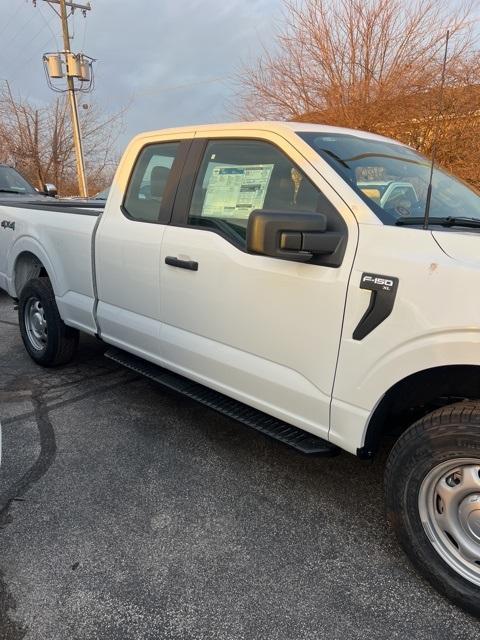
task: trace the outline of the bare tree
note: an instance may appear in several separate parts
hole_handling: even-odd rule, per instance
[[[12,163],[40,189],[46,181],[55,183],[62,195],[72,195],[77,193],[76,169],[74,148],[67,102],[63,96],[55,100],[48,106],[39,108],[25,100],[14,98],[9,87],[5,87],[0,94],[0,161]],[[115,144],[122,127],[123,111],[112,114],[105,114],[96,106],[89,105],[88,109],[81,109],[81,124],[83,136],[89,190],[92,194],[107,185],[111,179],[117,160],[115,153]]]
[[[457,3],[457,8],[437,0],[324,0],[285,0],[285,22],[277,31],[275,44],[272,51],[264,50],[259,60],[252,65],[245,65],[238,75],[237,113],[249,119],[266,118],[321,122],[393,135],[428,153],[431,145],[433,128],[438,122],[439,89],[445,36],[448,28],[451,35],[447,74],[446,95],[442,117],[446,125],[438,145],[440,159],[455,169],[459,162],[446,152],[455,130],[461,131],[476,157],[476,180],[479,176],[480,151],[478,147],[480,68],[474,17],[479,0],[468,0]],[[464,165],[461,173],[469,173]]]

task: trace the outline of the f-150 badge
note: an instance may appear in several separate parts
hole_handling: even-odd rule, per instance
[[[395,293],[396,288],[398,284],[398,279],[393,277],[385,276],[380,276],[373,274],[363,273],[361,280],[360,288],[365,289],[377,291],[377,290],[392,291]]]
[[[3,220],[1,223],[1,227],[4,229],[10,229],[15,230],[15,221]]]
[[[369,305],[359,323],[354,331],[352,336],[354,340],[361,340],[364,338],[382,323],[391,313],[393,309],[399,281],[397,277],[381,275],[370,273],[363,273],[361,277],[360,288],[371,291],[371,296]]]

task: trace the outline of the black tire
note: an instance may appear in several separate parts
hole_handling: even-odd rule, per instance
[[[435,491],[441,492],[443,482],[456,490],[471,491],[465,477],[450,472],[450,460],[454,465],[464,459],[464,468],[471,464],[473,483],[476,487],[476,475],[480,475],[475,463],[468,463],[467,460],[480,460],[480,401],[467,401],[453,404],[432,412],[414,424],[398,439],[388,458],[385,475],[387,517],[401,545],[416,568],[437,590],[465,610],[476,616],[480,616],[480,586],[475,583],[476,577],[470,574],[468,579],[444,558],[455,555],[454,548],[461,549],[453,537],[444,532],[450,527],[440,520],[437,534],[434,526],[430,530],[431,542],[422,523],[419,504],[432,504],[431,511],[437,521],[436,509],[442,518],[454,512],[460,513],[460,506],[450,507],[453,512],[444,511],[446,507]],[[477,488],[469,496],[469,507],[475,510],[475,528],[480,524],[477,506]],[[437,483],[432,494],[427,494],[425,487],[429,486],[429,479],[445,469],[446,473]],[[474,574],[480,562],[480,556],[478,562],[468,559]],[[424,508],[423,519],[430,525]],[[434,496],[431,500],[424,499],[428,495]],[[446,542],[442,548],[444,534]],[[473,535],[470,530],[467,537]]]
[[[79,331],[64,324],[59,314],[50,280],[46,278],[31,279],[25,286],[20,293],[18,312],[20,331],[24,345],[29,355],[37,364],[47,367],[57,366],[70,362],[74,356],[78,347]],[[46,324],[43,329],[44,335],[36,338],[36,334],[40,335],[40,330],[36,331],[32,330],[32,322],[28,320],[32,304],[37,305],[40,313]]]

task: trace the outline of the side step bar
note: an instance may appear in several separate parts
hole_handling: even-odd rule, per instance
[[[105,353],[106,357],[169,388],[201,403],[262,433],[292,447],[305,454],[324,456],[330,456],[338,454],[340,449],[336,446],[323,439],[282,421],[225,395],[151,363],[117,348],[111,348]]]

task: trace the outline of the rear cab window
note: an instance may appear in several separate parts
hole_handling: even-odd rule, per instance
[[[145,222],[167,222],[169,218],[169,212],[165,212],[165,216],[161,215],[167,183],[180,146],[180,142],[165,142],[145,146],[138,155],[127,189],[122,209],[125,215],[130,219]]]

